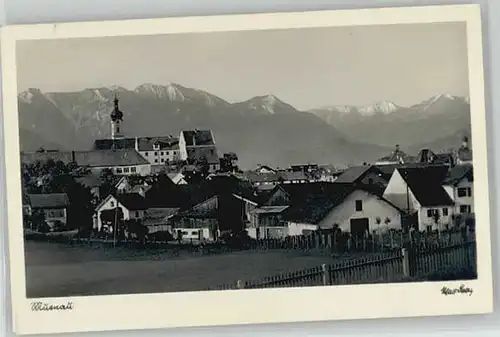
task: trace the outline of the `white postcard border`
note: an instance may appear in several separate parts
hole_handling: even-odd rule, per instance
[[[28,334],[156,328],[290,322],[321,321],[325,320],[423,316],[489,313],[493,310],[488,172],[481,23],[479,5],[454,5],[448,6],[407,7],[375,9],[235,15],[137,20],[8,26],[2,29],[1,42],[6,179],[8,222],[9,257],[14,333]],[[16,61],[16,41],[24,40],[167,34],[319,27],[444,22],[467,22],[469,77],[474,161],[476,228],[478,267],[478,280],[462,282],[439,282],[273,289],[102,296],[44,299],[45,302],[56,304],[73,303],[73,310],[56,312],[33,312],[30,307],[33,300],[26,299],[19,150]],[[442,296],[440,291],[443,286],[457,287],[462,284],[473,289],[473,295]]]

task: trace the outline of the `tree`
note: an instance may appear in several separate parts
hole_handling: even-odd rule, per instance
[[[239,171],[238,165],[237,164],[238,158],[236,154],[232,152],[228,152],[230,153],[224,153],[222,158],[220,158],[220,168],[221,172],[232,172]]]
[[[115,194],[116,192],[116,187],[115,185],[117,181],[116,177],[111,169],[103,169],[100,174],[100,178],[102,183],[100,189],[100,194],[102,198],[104,198],[111,194]]]

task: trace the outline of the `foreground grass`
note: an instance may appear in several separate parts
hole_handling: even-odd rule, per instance
[[[298,252],[276,251],[261,252],[247,251],[198,257],[188,253],[175,257],[164,251],[132,250],[120,247],[114,248],[71,246],[60,244],[25,241],[27,297],[51,297],[126,294],[189,291],[203,290],[207,288],[229,283],[239,279],[246,280],[258,280],[268,276],[334,262],[331,257],[309,255]]]

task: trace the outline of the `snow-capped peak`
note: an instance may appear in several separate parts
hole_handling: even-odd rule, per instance
[[[434,96],[430,99],[429,104],[435,103],[436,102],[441,99],[454,100],[458,97],[448,94],[439,94]]]
[[[150,93],[160,98],[167,98],[172,101],[184,101],[185,97],[176,84],[172,83],[168,83],[167,85],[159,85],[150,83],[146,83],[139,86],[135,89],[135,92],[143,92]]]
[[[400,108],[394,102],[390,101],[381,101],[371,105],[360,107],[358,107],[358,110],[361,115],[366,116],[371,116],[377,113],[389,114],[395,111]]]

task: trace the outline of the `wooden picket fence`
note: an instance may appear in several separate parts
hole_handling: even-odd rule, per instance
[[[313,252],[323,255],[332,255],[361,252],[368,253],[378,253],[389,252],[403,248],[403,234],[401,230],[389,230],[360,238],[353,236],[348,233],[341,233],[340,235],[330,232],[323,232],[317,231],[307,235],[295,236],[291,236],[283,238],[272,238],[253,240],[251,244],[250,249],[261,251],[272,250],[295,250]],[[437,245],[445,245],[460,244],[464,242],[464,239],[459,231],[455,230],[435,232],[425,232],[416,234],[412,244],[425,248]],[[468,233],[467,241],[474,233]]]
[[[475,273],[477,268],[476,257],[476,245],[475,240],[463,243],[448,245],[437,245],[427,249],[412,247],[376,255],[341,262],[328,265],[324,264],[320,266],[298,270],[287,273],[264,278],[260,280],[243,280],[206,289],[211,290],[248,289],[317,286],[326,285],[344,285],[378,283],[389,283],[409,281],[437,280],[448,277],[435,273],[456,270],[466,270]]]

